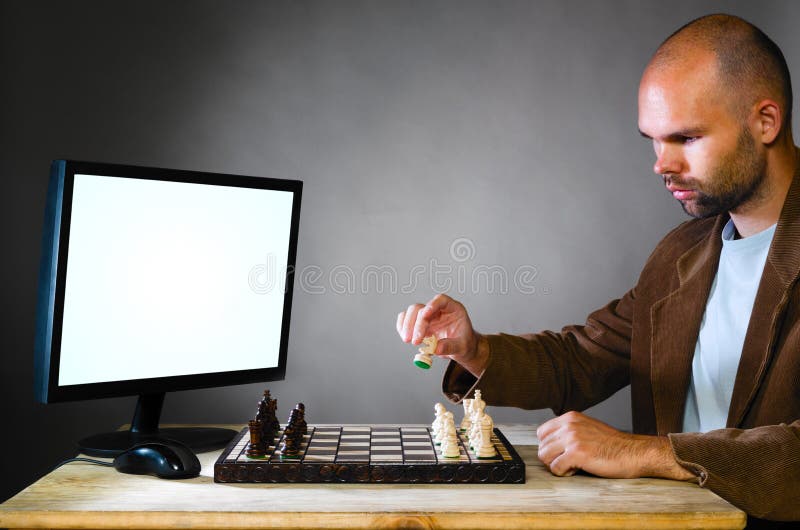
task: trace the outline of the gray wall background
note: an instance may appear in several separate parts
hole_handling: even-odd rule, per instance
[[[736,2],[578,1],[412,1],[316,2],[289,0],[269,2],[0,2],[0,177],[2,181],[2,370],[0,374],[0,500],[5,499],[72,454],[74,441],[86,434],[113,429],[131,419],[135,398],[41,405],[33,401],[32,346],[41,225],[50,159],[67,158],[301,179],[305,181],[297,268],[316,267],[326,276],[314,283],[326,293],[313,294],[296,283],[286,381],[268,384],[278,399],[282,421],[292,403],[305,401],[310,422],[429,422],[445,363],[423,373],[410,363],[416,349],[399,341],[394,328],[396,314],[410,303],[428,300],[440,287],[427,278],[400,292],[415,271],[451,265],[449,293],[466,304],[478,331],[528,332],[583,321],[588,312],[625,293],[658,239],[685,217],[651,169],[654,159],[650,145],[637,134],[636,94],[639,76],[651,53],[667,35],[695,16],[720,11],[741,15],[760,26],[781,46],[794,73],[800,72],[800,4],[789,1]],[[162,420],[169,422],[243,422],[253,415],[261,384],[168,394]],[[460,269],[469,281],[476,267],[495,265],[510,275],[521,266],[535,268],[534,293],[523,293],[511,282],[505,294],[457,284]],[[627,388],[590,412],[620,429],[631,427]],[[495,421],[538,423],[552,416],[550,411],[494,410]],[[399,287],[362,282],[365,268],[392,267]],[[355,275],[354,293],[336,293],[328,275],[350,269]],[[451,253],[455,242],[465,244],[466,255]]]

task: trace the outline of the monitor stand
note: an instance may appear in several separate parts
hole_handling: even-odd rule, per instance
[[[178,428],[158,428],[165,393],[155,393],[153,394],[143,394],[139,396],[130,430],[110,432],[93,435],[80,440],[78,444],[81,453],[92,456],[109,457],[115,457],[134,445],[147,441],[154,441],[175,440],[186,445],[195,452],[201,452],[224,448],[238,432],[229,429],[217,428],[186,427]]]

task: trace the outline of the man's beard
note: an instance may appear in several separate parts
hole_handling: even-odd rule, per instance
[[[739,134],[736,148],[721,160],[719,165],[711,170],[710,177],[701,189],[694,179],[683,182],[669,175],[663,175],[665,185],[673,184],[679,187],[685,185],[696,190],[698,197],[693,200],[679,201],[687,214],[696,218],[706,218],[735,210],[741,205],[754,198],[765,180],[765,160],[759,157],[755,144],[755,140],[744,127]]]

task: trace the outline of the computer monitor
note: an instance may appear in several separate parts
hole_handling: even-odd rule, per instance
[[[159,429],[159,420],[165,392],[280,380],[285,376],[302,181],[65,160],[52,162],[43,233],[35,344],[36,396],[42,403],[139,395],[130,430],[91,435],[78,443],[83,454],[113,457],[138,442],[162,437],[177,440],[199,452],[224,446],[235,433],[226,429]]]

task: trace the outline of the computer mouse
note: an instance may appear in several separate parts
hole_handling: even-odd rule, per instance
[[[172,479],[189,478],[198,476],[201,469],[200,462],[191,449],[181,443],[171,440],[165,441],[151,441],[140,443],[128,449],[116,457],[113,462],[114,467],[120,472],[134,474],[145,474],[154,475],[160,478]]]

